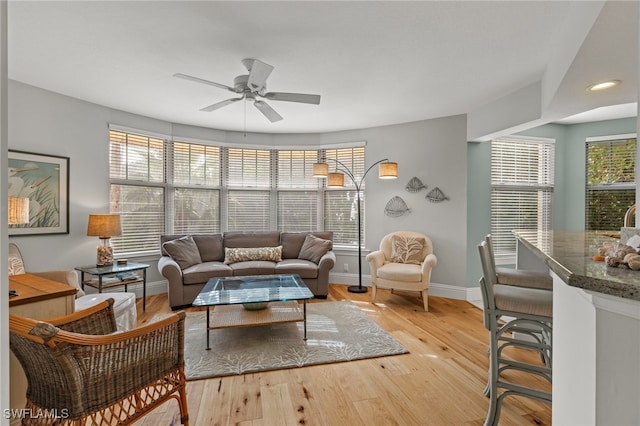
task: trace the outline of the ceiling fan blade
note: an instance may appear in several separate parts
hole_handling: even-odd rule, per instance
[[[213,111],[233,103],[241,100],[245,98],[243,97],[239,97],[241,98],[233,98],[222,101],[211,105],[201,109],[200,111],[209,112]]]
[[[275,110],[264,101],[256,100],[254,103],[255,107],[263,113],[271,122],[275,122],[279,121],[283,119]]]
[[[250,69],[249,77],[247,83],[248,87],[254,92],[258,92],[264,88],[266,83],[266,80],[274,69],[274,67],[261,61],[254,59]]]
[[[264,95],[264,97],[270,100],[278,101],[282,101],[304,103],[313,104],[317,105],[320,104],[320,95],[307,94],[295,93],[273,92],[269,92]]]
[[[191,81],[204,84],[210,85],[219,88],[223,89],[228,90],[235,93],[239,93],[233,88],[223,84],[217,83],[207,80],[192,76],[180,73],[175,73],[174,77],[180,78]]]

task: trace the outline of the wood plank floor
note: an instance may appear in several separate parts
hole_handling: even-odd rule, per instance
[[[483,425],[489,401],[482,393],[487,377],[488,355],[488,331],[483,327],[482,311],[466,301],[429,297],[429,312],[424,313],[420,299],[412,294],[393,293],[383,290],[379,291],[376,305],[369,303],[370,294],[350,294],[344,285],[331,285],[328,300],[351,300],[411,352],[403,355],[203,380],[191,381],[187,385],[190,425],[195,426],[226,425],[230,424],[259,426],[294,425]],[[520,397],[507,397],[503,403],[500,425],[551,425],[551,405]],[[177,404],[172,399],[140,420],[137,426],[180,425]],[[147,297],[147,312],[142,312],[142,301],[138,301],[139,325],[148,322],[154,314],[170,312],[166,295]],[[550,390],[550,385],[542,380],[513,372],[509,377],[521,383]],[[525,350],[512,350],[511,357],[537,362],[537,356]],[[319,304],[325,300],[313,300]]]

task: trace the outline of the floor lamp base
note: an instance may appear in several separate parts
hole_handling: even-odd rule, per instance
[[[366,287],[354,286],[350,286],[349,288],[348,286],[348,291],[352,293],[365,293],[368,291]]]

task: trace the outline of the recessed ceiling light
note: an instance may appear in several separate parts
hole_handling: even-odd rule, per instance
[[[619,80],[611,80],[592,85],[587,88],[588,91],[596,91],[608,89],[617,85],[621,83],[621,81]]]

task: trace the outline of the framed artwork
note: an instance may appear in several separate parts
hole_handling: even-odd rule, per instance
[[[65,157],[10,150],[8,150],[8,201],[9,217],[8,232],[10,236],[28,235],[69,234],[69,158]]]

